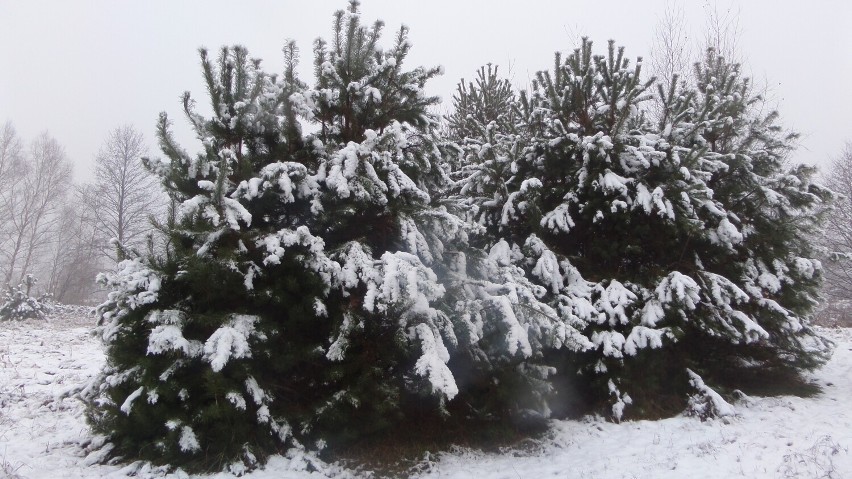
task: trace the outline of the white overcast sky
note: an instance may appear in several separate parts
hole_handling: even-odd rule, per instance
[[[348,4],[343,0],[208,1],[28,0],[0,0],[0,123],[10,119],[26,141],[47,130],[65,146],[78,180],[89,179],[93,158],[109,129],[130,123],[144,133],[152,154],[157,155],[154,127],[159,111],[168,111],[187,150],[197,149],[182,117],[179,96],[188,89],[200,103],[206,100],[196,48],[242,44],[271,71],[281,71],[281,48],[286,38],[294,38],[301,48],[304,79],[310,80],[312,40],[330,36],[332,13]],[[441,96],[448,106],[459,78],[471,78],[480,64],[495,63],[520,86],[525,86],[535,71],[551,67],[554,51],[571,51],[580,36],[589,36],[603,53],[608,38],[624,45],[630,58],[649,55],[655,28],[672,0],[545,1],[453,0],[362,0],[362,18],[367,23],[381,17],[386,23],[385,44],[390,44],[392,32],[403,22],[411,28],[412,52],[408,60],[409,67],[443,65],[446,73],[427,86],[428,93]],[[722,0],[679,2],[693,39],[701,38],[709,9],[735,12],[741,32],[739,46],[751,75],[771,88],[785,124],[805,135],[793,160],[822,166],[842,150],[844,142],[852,137],[852,2],[841,0]]]

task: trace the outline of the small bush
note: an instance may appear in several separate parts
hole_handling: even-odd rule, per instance
[[[31,292],[37,281],[32,275],[27,275],[25,281],[17,286],[7,285],[7,289],[4,296],[2,305],[0,305],[0,320],[44,319],[46,314],[50,311],[51,307],[49,303],[50,299],[50,295],[44,294],[38,297],[31,296]]]
[[[689,399],[688,406],[685,412],[689,416],[699,417],[703,421],[715,417],[731,416],[736,414],[735,409],[721,395],[705,384],[702,377],[687,368],[687,372],[690,378],[690,385],[697,391]]]

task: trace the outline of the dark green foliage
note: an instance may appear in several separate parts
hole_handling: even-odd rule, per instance
[[[657,126],[645,120],[642,103],[648,97],[652,81],[641,83],[639,65],[632,67],[611,41],[606,56],[593,56],[591,43],[586,41],[565,59],[557,54],[553,71],[538,73],[529,93],[523,91],[512,105],[514,124],[494,122],[463,142],[469,151],[458,193],[469,202],[473,218],[486,226],[485,247],[503,241],[517,249],[517,262],[530,280],[549,289],[542,299],[566,316],[583,321],[583,333],[595,346],[585,351],[564,350],[562,360],[550,360],[562,370],[557,377],[569,377],[581,370],[588,393],[580,394],[592,403],[612,405],[613,416],[655,417],[680,411],[690,390],[687,368],[710,379],[714,385],[723,386],[721,369],[734,376],[739,364],[745,375],[756,366],[791,375],[824,362],[831,346],[807,325],[820,281],[820,268],[808,238],[818,226],[820,212],[832,198],[831,192],[811,182],[806,166],[785,171],[784,158],[795,138],[777,126],[777,112],[761,113],[762,100],[734,66],[711,51],[696,69],[696,87],[658,85],[663,111]],[[491,80],[461,90],[455,101],[462,110],[486,94],[469,92],[486,86],[502,91],[492,74]],[[474,125],[477,114],[464,115]]]
[[[278,451],[345,446],[421,427],[463,432],[469,423],[489,434],[540,429],[551,414],[574,415],[607,408],[613,417],[662,417],[693,406],[711,414],[709,385],[726,392],[772,377],[792,378],[827,359],[831,346],[807,325],[821,279],[809,240],[832,193],[811,182],[809,167],[786,168],[784,159],[794,137],[777,126],[777,113],[761,114],[761,101],[737,67],[711,52],[697,68],[695,86],[657,85],[661,108],[656,125],[642,113],[654,83],[640,81],[641,60],[633,66],[613,43],[598,57],[587,39],[567,57],[556,55],[553,71],[538,73],[529,92],[516,93],[490,64],[458,89],[444,139],[430,110],[438,103],[422,89],[440,70],[402,67],[411,47],[403,26],[388,50],[379,48],[383,23],[362,26],[356,0],[335,15],[332,39],[314,42],[315,83],[312,88],[295,75],[299,49],[291,42],[284,47],[284,75],[269,75],[242,47],[223,48],[215,62],[202,49],[201,62],[213,114],[202,118],[188,93],[182,98],[185,113],[204,149],[193,157],[176,145],[165,113],[157,124],[164,160],[146,159],[173,202],[173,215],[159,227],[167,239],[163,252],[127,253],[116,271],[100,278],[113,292],[99,310],[109,363],[86,394],[92,427],[109,438],[110,457],[136,458],[198,471],[251,468]]]
[[[124,261],[116,273],[102,277],[115,291],[101,308],[103,334],[108,342],[108,366],[91,399],[90,420],[95,430],[111,437],[114,455],[146,459],[156,463],[179,464],[190,470],[218,470],[236,461],[252,466],[269,454],[289,446],[290,420],[298,420],[309,402],[316,371],[312,358],[330,333],[331,325],[317,328],[315,304],[328,293],[328,285],[311,260],[321,261],[306,230],[290,230],[286,227],[304,223],[310,208],[310,191],[266,191],[245,181],[258,176],[269,180],[283,168],[291,184],[304,185],[307,176],[294,112],[288,98],[294,85],[267,77],[242,47],[224,48],[215,66],[202,49],[202,65],[215,116],[207,120],[197,115],[190,95],[184,95],[185,112],[206,150],[192,159],[176,145],[169,131],[169,120],[162,114],[159,125],[160,143],[167,161],[146,161],[159,176],[173,201],[181,205],[176,218],[161,227],[168,236],[167,252]],[[280,240],[291,241],[285,251],[273,248]],[[233,198],[245,199],[249,209]],[[289,192],[291,200],[281,201]]]
[[[181,466],[191,471],[253,467],[272,453],[319,442],[334,445],[389,428],[408,415],[425,413],[437,418],[457,390],[446,365],[453,327],[438,301],[445,290],[428,264],[441,271],[445,244],[462,235],[461,222],[430,197],[448,182],[432,132],[436,122],[425,110],[437,101],[421,93],[423,85],[438,69],[402,68],[410,47],[403,27],[392,49],[381,52],[377,45],[381,26],[362,28],[355,1],[348,11],[337,13],[331,49],[320,39],[316,45],[317,85],[312,90],[296,77],[297,50],[293,42],[284,47],[286,72],[280,77],[266,74],[242,47],[223,48],[216,62],[201,50],[202,68],[213,112],[211,119],[198,115],[189,93],[183,97],[184,112],[205,148],[193,158],[175,143],[165,113],[159,118],[159,141],[166,160],[146,159],[147,166],[159,176],[175,207],[172,219],[159,227],[167,237],[167,250],[140,257],[128,253],[117,271],[101,279],[114,292],[100,309],[102,334],[107,343],[108,366],[87,394],[92,428],[110,438],[111,455]],[[315,134],[302,135],[301,121],[318,124]]]
[[[498,129],[504,133],[511,131],[516,125],[514,105],[516,100],[514,90],[507,79],[499,77],[498,67],[489,64],[478,69],[475,82],[466,83],[463,79],[458,85],[456,93],[453,97],[453,111],[447,118],[450,138],[455,141],[462,142],[466,139],[480,139],[486,136],[486,129],[493,122]]]

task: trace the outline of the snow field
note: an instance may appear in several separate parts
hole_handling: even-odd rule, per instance
[[[75,469],[85,472],[82,462],[83,445],[91,438],[85,421],[83,405],[77,399],[58,399],[62,394],[79,388],[96,375],[104,361],[104,355],[99,343],[88,335],[90,328],[81,325],[82,321],[78,318],[77,323],[47,322],[40,321],[7,322],[0,325],[0,476],[34,478],[83,477],[70,472]]]
[[[852,329],[825,329],[821,331],[838,344],[832,361],[813,375],[813,380],[823,387],[823,392],[812,398],[784,397],[748,397],[736,402],[736,416],[702,422],[698,419],[682,416],[656,421],[639,421],[617,424],[594,418],[577,421],[554,421],[548,437],[533,455],[518,455],[511,451],[501,454],[485,454],[469,451],[452,454],[441,454],[422,477],[461,478],[472,477],[493,479],[536,477],[631,479],[698,478],[852,478],[852,456],[848,453],[852,442],[852,409],[847,402],[852,395]]]
[[[640,421],[617,424],[591,417],[578,421],[553,421],[550,433],[531,447],[508,449],[497,455],[461,449],[429,456],[417,468],[417,477],[498,479],[541,477],[613,479],[672,478],[852,478],[852,409],[847,403],[852,394],[852,329],[826,329],[822,332],[837,343],[835,355],[825,367],[813,374],[813,380],[824,388],[822,393],[812,398],[780,397],[751,397],[735,402],[736,416],[704,422],[694,418],[678,417],[657,421]],[[67,394],[78,390],[97,374],[105,358],[99,341],[90,335],[92,318],[67,315],[44,322],[33,321],[0,323],[0,478],[44,478],[203,477],[166,472],[140,463],[112,465],[92,465],[98,454],[91,451],[93,441],[85,421],[83,404]],[[265,468],[242,476],[254,479],[324,477],[351,477],[357,474],[307,456],[273,457]],[[221,473],[209,477],[224,479],[234,476]]]

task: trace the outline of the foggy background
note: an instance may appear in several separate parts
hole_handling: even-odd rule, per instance
[[[202,45],[214,51],[223,45],[245,44],[252,56],[263,59],[267,71],[282,70],[281,48],[288,37],[296,40],[301,50],[302,79],[312,83],[312,41],[330,32],[333,11],[347,7],[346,1],[177,1],[0,1],[0,122],[11,121],[22,138],[29,139],[46,130],[63,145],[73,163],[76,181],[91,179],[93,159],[109,130],[128,123],[143,133],[150,154],[157,155],[154,127],[159,111],[169,112],[182,145],[192,153],[198,149],[182,116],[179,97],[184,90],[191,91],[204,112],[206,106],[197,50]],[[669,1],[528,1],[524,2],[363,0],[361,8],[365,24],[379,18],[386,22],[384,44],[389,46],[392,33],[403,23],[410,26],[413,46],[407,65],[444,65],[445,74],[427,85],[427,92],[441,96],[448,110],[458,80],[472,78],[478,67],[491,61],[523,89],[537,70],[551,68],[554,50],[571,51],[582,36],[589,36],[603,53],[608,39],[615,39],[631,58],[650,55],[655,30],[668,7],[682,9],[687,31],[697,45],[704,36],[706,19],[712,10],[735,19],[739,30],[738,47],[747,71],[759,84],[766,83],[781,112],[783,124],[804,134],[793,161],[823,165],[841,152],[845,140],[851,137],[847,112],[852,108],[852,28],[852,4],[844,1],[820,1],[806,6],[798,1],[673,2]]]

